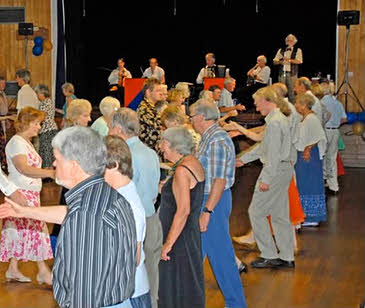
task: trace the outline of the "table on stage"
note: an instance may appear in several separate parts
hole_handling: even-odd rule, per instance
[[[225,78],[205,78],[204,81],[204,90],[208,90],[210,86],[214,85],[218,85],[222,90],[224,86],[224,82]]]

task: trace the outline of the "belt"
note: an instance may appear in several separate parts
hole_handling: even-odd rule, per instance
[[[339,127],[327,127],[324,129],[334,130],[335,129],[339,129]]]

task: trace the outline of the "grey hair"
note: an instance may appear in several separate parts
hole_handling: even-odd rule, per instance
[[[120,128],[126,135],[130,137],[133,136],[138,136],[139,134],[140,129],[140,125],[138,116],[136,112],[129,108],[123,107],[124,108],[120,108],[112,114],[110,121],[110,124],[112,128],[116,126]]]
[[[109,116],[115,111],[120,108],[120,104],[119,100],[113,97],[109,96],[108,96],[104,98],[103,98],[100,103],[99,106],[100,111],[103,116]]]
[[[183,91],[184,92],[184,96],[185,98],[189,98],[190,94],[189,86],[188,83],[184,82],[178,82],[175,87],[177,89],[179,89]]]
[[[26,84],[30,83],[30,71],[25,69],[20,69],[16,71],[16,76],[23,79]]]
[[[312,83],[309,78],[305,77],[301,77],[296,80],[298,81],[300,85],[304,85],[304,86],[306,90],[310,90],[311,88]]]
[[[52,140],[52,147],[58,150],[65,159],[76,161],[84,172],[90,175],[103,175],[106,167],[107,149],[105,143],[98,133],[94,131],[90,128],[77,126],[66,128],[59,132]]]
[[[225,78],[224,82],[224,86],[225,86],[230,83],[232,83],[236,81],[235,79],[231,77],[226,77],[228,78]]]
[[[50,96],[50,92],[48,86],[47,86],[43,84],[39,84],[34,87],[34,91],[38,94],[42,94],[47,98],[51,97]]]
[[[267,58],[263,55],[261,55],[257,57],[257,60],[262,59],[264,60],[264,63],[267,63]]]
[[[205,59],[206,58],[210,57],[214,59],[215,62],[216,59],[214,53],[208,53],[205,55]]]
[[[216,104],[212,100],[206,99],[199,99],[199,100],[192,105],[191,104],[190,110],[190,114],[193,109],[195,112],[195,114],[202,114],[204,117],[206,121],[213,120],[218,120],[219,116],[220,116],[219,111]]]
[[[296,102],[300,103],[302,105],[306,105],[308,109],[312,110],[313,105],[315,104],[315,100],[313,95],[307,93],[296,97]]]
[[[287,42],[287,41],[291,36],[294,40],[294,44],[296,44],[298,40],[297,39],[295,35],[291,34],[289,34],[285,39],[286,44]]]
[[[212,97],[213,92],[208,90],[202,90],[199,94],[199,98],[207,99],[211,99]]]
[[[330,84],[326,82],[324,82],[320,84],[320,87],[324,94],[327,95],[333,95],[334,93],[333,89],[332,89]]]
[[[161,137],[161,140],[167,140],[170,145],[170,149],[173,150],[182,155],[189,155],[194,153],[196,145],[193,140],[192,134],[191,133],[187,128],[181,127],[172,127],[164,131]]]

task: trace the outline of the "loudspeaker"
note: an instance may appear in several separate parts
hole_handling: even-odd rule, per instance
[[[18,34],[21,35],[27,36],[28,35],[33,35],[33,23],[19,23],[18,26]]]
[[[356,10],[348,10],[344,11],[339,11],[337,17],[337,21],[338,25],[343,25],[347,26],[352,25],[358,25],[360,20],[360,11]]]
[[[5,92],[5,94],[9,97],[16,97],[19,90],[19,87],[17,82],[15,81],[6,81]]]

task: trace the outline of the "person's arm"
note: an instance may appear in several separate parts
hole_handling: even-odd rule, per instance
[[[283,62],[283,57],[280,51],[282,50],[280,49],[279,49],[276,54],[275,58],[273,60],[273,64],[276,65],[282,65],[284,61]]]
[[[66,216],[68,208],[66,205],[51,206],[45,207],[35,207],[23,206],[13,201],[6,197],[4,203],[0,205],[0,218],[12,217],[33,219],[43,221],[50,223],[62,224],[63,221]]]
[[[111,84],[113,84],[117,83],[118,79],[118,70],[113,70],[110,74],[108,78],[108,82]]]
[[[238,105],[230,107],[223,106],[219,107],[219,111],[222,113],[228,113],[228,112],[236,110],[237,111],[241,111],[246,110],[245,106],[240,104],[236,104]]]
[[[203,68],[202,68],[199,73],[197,77],[196,82],[197,84],[201,84],[203,83],[204,73],[205,69]]]
[[[50,178],[54,179],[55,177],[55,170],[51,169],[45,169],[33,167],[28,165],[26,155],[21,154],[13,157],[12,156],[12,161],[18,172],[28,177],[35,178]]]
[[[231,121],[231,122],[223,127],[225,130],[230,131],[238,131],[250,139],[257,142],[260,141],[262,141],[263,137],[264,133],[263,135],[264,130],[260,129],[260,132],[255,132],[251,130],[245,128],[236,122]]]
[[[141,244],[142,244],[141,242],[137,242],[137,247],[136,260],[136,264],[138,267],[140,263],[141,253]]]
[[[206,201],[205,206],[209,211],[213,211],[220,199],[224,190],[226,184],[226,180],[223,178],[214,178],[210,193],[207,202]],[[204,210],[201,214],[199,222],[200,224],[200,231],[202,232],[206,232],[207,230],[210,219],[210,215],[212,215],[208,212],[204,212]]]
[[[218,122],[220,126],[222,126],[226,125],[225,120],[231,117],[234,117],[238,115],[238,114],[237,110],[234,110],[230,111],[223,116],[218,119]]]
[[[166,80],[165,79],[165,73],[163,69],[161,69],[162,74],[161,81],[162,84],[165,84]]]
[[[188,217],[190,213],[190,177],[187,171],[182,167],[178,167],[175,172],[172,185],[173,192],[176,203],[176,210],[169,232],[165,242],[163,245],[161,253],[161,259],[165,261],[171,260],[168,255],[177,239],[180,235],[186,223]]]
[[[255,66],[250,69],[247,73],[247,76],[252,76],[253,78],[253,72],[258,66],[258,64],[255,65]]]

